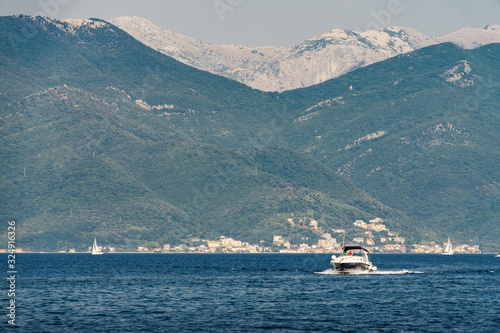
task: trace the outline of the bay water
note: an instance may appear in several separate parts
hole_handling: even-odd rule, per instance
[[[20,332],[480,332],[500,332],[500,259],[492,255],[452,255],[372,254],[372,263],[378,267],[378,272],[353,275],[336,274],[329,262],[330,254],[107,254],[96,256],[88,254],[37,254],[17,253],[16,308],[16,327],[7,324],[7,282],[2,293],[4,314],[0,328]]]

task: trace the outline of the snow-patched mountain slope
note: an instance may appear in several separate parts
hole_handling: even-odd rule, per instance
[[[236,80],[254,88],[266,91],[281,91],[314,85],[349,72],[359,67],[365,66],[397,55],[435,44],[449,41],[465,48],[472,48],[494,42],[500,42],[500,26],[489,26],[483,29],[464,29],[452,34],[441,37],[428,37],[411,28],[390,27],[379,30],[370,30],[362,33],[338,29],[333,30],[320,36],[309,39],[291,48],[275,47],[251,47],[232,45],[211,45],[187,36],[163,30],[144,18],[123,16],[109,21],[145,44],[188,65]]]
[[[466,49],[471,49],[482,46],[487,44],[496,43],[500,43],[500,25],[489,25],[484,28],[465,28],[453,33],[446,35],[442,37],[438,37],[435,39],[439,42],[451,42],[462,47]]]

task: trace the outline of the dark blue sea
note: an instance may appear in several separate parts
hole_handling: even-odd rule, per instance
[[[101,256],[86,254],[17,254],[16,306],[16,329],[9,328],[6,314],[8,283],[4,284],[2,324],[3,331],[32,332],[486,332],[500,332],[500,259],[490,255],[455,255],[451,256],[379,254],[372,255],[372,261],[380,269],[375,273],[352,275],[336,275],[330,267],[330,255],[298,254],[105,254]]]

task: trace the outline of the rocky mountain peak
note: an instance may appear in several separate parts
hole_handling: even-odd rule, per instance
[[[257,89],[268,91],[281,91],[310,86],[340,76],[358,68],[431,45],[447,42],[452,42],[463,48],[469,49],[491,43],[500,42],[500,25],[491,25],[481,29],[468,28],[440,37],[427,36],[412,28],[392,26],[381,29],[358,32],[341,29],[334,29],[321,35],[306,40],[290,48],[268,46],[264,47],[250,47],[231,45],[211,45],[187,36],[163,30],[147,20],[139,17],[119,17],[111,22],[145,44],[190,66],[233,79]]]

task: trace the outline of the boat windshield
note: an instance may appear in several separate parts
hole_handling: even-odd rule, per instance
[[[367,253],[364,251],[360,249],[352,249],[347,251],[342,254],[344,256],[354,256],[367,257]]]

